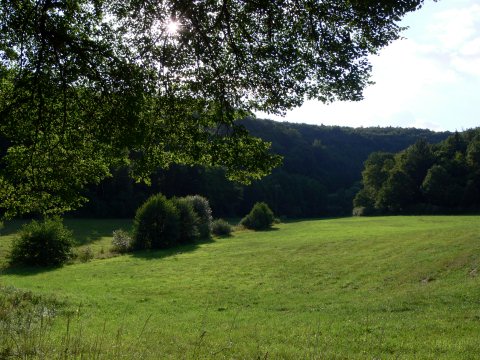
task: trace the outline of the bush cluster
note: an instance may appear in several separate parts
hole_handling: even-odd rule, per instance
[[[179,220],[178,241],[179,243],[183,244],[191,242],[196,239],[200,237],[200,218],[199,214],[195,210],[191,201],[187,198],[173,198],[172,200],[178,211]]]
[[[256,230],[265,230],[271,228],[275,220],[274,214],[267,204],[263,202],[257,202],[253,207],[249,214],[244,217],[239,224],[249,229]]]
[[[209,203],[207,199],[199,195],[192,196],[186,196],[186,201],[190,203],[198,217],[197,226],[200,238],[205,239],[210,237],[212,224],[212,211]]]
[[[132,239],[129,233],[121,229],[120,229],[113,231],[112,246],[112,247],[111,251],[122,254],[127,252],[130,251],[132,244]]]
[[[179,198],[167,199],[163,194],[158,194],[149,198],[137,211],[134,221],[132,245],[131,246],[133,250],[151,249],[159,249],[171,247],[178,244],[184,244],[193,242],[200,238],[210,238],[212,222],[211,210],[208,200],[198,195]]]
[[[77,257],[81,262],[88,262],[94,259],[94,253],[91,247],[89,246],[83,249],[78,252]]]
[[[226,221],[222,219],[217,219],[212,222],[212,233],[217,236],[228,236],[231,234],[232,230],[232,226]]]
[[[352,212],[352,216],[367,216],[372,215],[374,211],[373,210],[371,207],[361,206],[357,206],[353,208]]]
[[[132,246],[134,250],[166,248],[176,243],[179,231],[179,213],[173,202],[161,194],[157,194],[150,197],[137,211],[134,220],[134,236]]]
[[[11,264],[21,264],[35,266],[57,266],[63,264],[72,257],[73,236],[72,232],[65,227],[59,218],[53,219],[46,219],[42,221],[33,221],[23,226],[17,236],[13,241],[12,248],[9,258]]]

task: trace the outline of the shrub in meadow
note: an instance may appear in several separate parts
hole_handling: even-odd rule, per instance
[[[368,211],[368,209],[366,207],[362,206],[356,206],[358,207],[354,207],[352,211],[352,216],[366,216]]]
[[[352,216],[372,216],[376,214],[376,210],[371,207],[365,206],[356,206],[358,207],[354,207],[352,211]]]
[[[199,236],[199,228],[198,228],[200,221],[199,217],[195,211],[192,203],[189,199],[183,198],[173,198],[172,200],[178,211],[179,217],[179,225],[178,242],[183,244],[187,243],[191,243],[195,241]]]
[[[222,219],[215,219],[212,223],[212,233],[217,236],[228,236],[231,234],[232,230],[232,226],[226,221]]]
[[[176,244],[179,236],[180,221],[179,212],[174,203],[161,194],[151,196],[144,204],[139,207],[137,211],[134,219],[132,248],[136,250],[147,249],[157,249],[170,247]]]
[[[241,220],[240,225],[253,230],[265,230],[271,228],[271,227],[275,220],[274,214],[267,204],[263,202],[257,202],[253,207],[249,214],[247,215]]]
[[[184,197],[192,206],[194,210],[198,217],[198,221],[197,226],[200,238],[204,239],[209,238],[211,234],[212,222],[212,213],[211,208],[207,199],[199,195],[195,195]]]
[[[77,256],[80,261],[83,262],[87,262],[91,261],[94,257],[94,253],[91,247],[87,247],[79,251]]]
[[[132,246],[132,238],[129,233],[121,229],[113,230],[112,246],[111,250],[114,252],[122,254],[130,251]]]
[[[23,226],[18,235],[13,241],[11,252],[9,258],[11,264],[22,264],[34,266],[57,266],[63,264],[72,257],[73,236],[72,232],[63,225],[62,220],[58,218],[46,219],[42,221],[33,221]]]

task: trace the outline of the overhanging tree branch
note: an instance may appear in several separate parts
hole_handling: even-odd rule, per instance
[[[396,22],[405,14],[422,6],[423,0],[320,0],[270,1],[205,0],[201,1],[169,0],[144,1],[130,0],[0,0],[0,115],[0,136],[11,140],[7,154],[2,158],[0,206],[10,215],[34,211],[44,213],[68,210],[82,203],[81,190],[86,184],[95,183],[110,174],[109,169],[122,163],[129,164],[135,178],[144,179],[159,166],[167,167],[174,163],[224,166],[230,178],[248,183],[269,173],[279,162],[279,157],[270,153],[268,144],[250,136],[236,121],[256,110],[281,113],[301,104],[307,97],[324,101],[361,99],[363,88],[369,84],[370,65],[367,57],[400,36],[401,29]],[[182,25],[175,34],[166,31],[171,15]]]

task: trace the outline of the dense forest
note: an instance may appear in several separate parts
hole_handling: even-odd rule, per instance
[[[442,213],[476,211],[480,210],[480,129],[476,129],[454,134],[438,144],[430,144],[422,139],[397,154],[382,152],[376,152],[371,154],[365,163],[365,167],[362,173],[362,181],[363,187],[354,199],[355,212],[359,214],[380,213]]]
[[[152,186],[134,183],[128,176],[128,169],[122,168],[115,171],[114,176],[102,182],[99,186],[91,187],[85,194],[91,201],[72,216],[95,217],[131,217],[139,205],[152,193],[162,192],[167,196],[184,196],[190,194],[201,194],[209,199],[215,216],[220,217],[239,217],[245,215],[256,201],[266,201],[277,215],[288,217],[310,217],[343,215],[351,213],[353,198],[360,189],[361,172],[365,161],[372,152],[399,152],[423,138],[432,144],[448,138],[449,133],[438,133],[427,130],[394,128],[354,128],[334,126],[320,126],[288,123],[248,118],[241,122],[253,135],[272,143],[272,151],[283,156],[283,165],[274,170],[272,174],[247,186],[226,180],[223,169],[182,166],[173,166],[166,170],[159,169],[152,177]]]

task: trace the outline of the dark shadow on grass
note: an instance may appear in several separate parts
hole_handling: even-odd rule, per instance
[[[64,225],[74,232],[75,244],[76,246],[87,245],[99,240],[103,237],[111,237],[114,230],[120,229],[127,230],[131,229],[132,221],[129,219],[64,219]]]
[[[37,275],[35,274],[45,273],[57,270],[63,267],[63,266],[48,266],[48,267],[15,265],[11,265],[7,267],[0,270],[0,274],[9,275],[26,276]],[[65,267],[69,265],[64,265]]]
[[[215,238],[218,239],[228,239],[233,237],[233,235],[231,234],[227,234],[229,235],[215,235]]]
[[[247,230],[254,232],[270,232],[279,231],[280,229],[276,227],[270,227],[272,228],[262,229],[257,229],[259,230],[246,228],[244,229]]]
[[[281,223],[286,224],[293,224],[303,222],[320,221],[324,220],[328,220],[343,219],[352,218],[352,216],[346,215],[344,216],[334,216],[330,217],[314,218],[308,218],[282,219]]]
[[[216,242],[211,238],[200,240],[194,243],[179,245],[171,248],[155,250],[144,250],[131,252],[126,254],[136,258],[140,258],[150,260],[156,260],[173,256],[194,251],[201,245]],[[65,266],[70,266],[67,264],[62,266],[36,267],[32,266],[12,265],[0,270],[0,274],[23,276],[29,276],[57,270]]]
[[[272,232],[281,230],[277,227],[273,227],[266,229],[262,230],[258,230],[258,231],[263,232]]]
[[[65,219],[63,222],[65,226],[73,232],[76,246],[87,245],[97,241],[103,237],[108,237],[112,236],[113,231],[118,229],[129,230],[132,225],[132,219]],[[25,220],[13,220],[5,222],[3,229],[0,229],[0,235],[3,236],[13,235],[17,233],[24,224],[31,222],[31,219]]]
[[[136,258],[140,258],[150,260],[155,260],[169,257],[177,255],[194,251],[201,245],[206,244],[213,243],[216,241],[212,238],[206,238],[208,239],[199,240],[194,243],[178,245],[173,247],[164,249],[146,250],[141,250],[130,253],[130,255]]]
[[[0,236],[6,236],[13,235],[18,232],[23,225],[31,221],[32,220],[12,220],[10,221],[4,221],[4,227],[0,229]]]

